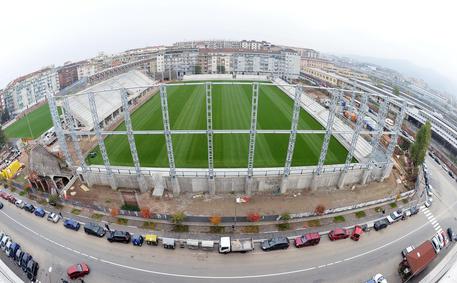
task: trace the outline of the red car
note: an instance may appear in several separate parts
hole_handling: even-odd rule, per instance
[[[304,235],[296,238],[295,237],[294,243],[297,248],[299,248],[309,246],[313,246],[319,244],[320,240],[320,234],[318,233],[308,233]]]
[[[359,240],[361,235],[363,232],[362,228],[361,227],[361,226],[356,225],[354,228],[354,229],[351,235],[351,239],[355,241],[358,241]]]
[[[9,195],[5,192],[0,192],[0,197],[1,197],[6,200],[7,200],[7,199]]]
[[[349,237],[350,235],[350,234],[349,230],[341,228],[337,228],[331,231],[330,231],[328,235],[331,241],[342,239],[345,239]]]
[[[9,195],[8,194],[7,199],[10,203],[15,204],[15,203],[17,200],[13,195]]]
[[[79,263],[81,264],[77,264],[70,266],[67,270],[67,274],[70,279],[76,279],[84,276],[88,274],[89,274],[90,270],[87,264],[83,263]]]

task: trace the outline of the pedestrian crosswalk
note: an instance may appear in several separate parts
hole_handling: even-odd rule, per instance
[[[421,210],[427,218],[428,220],[436,231],[439,233],[441,233],[443,230],[440,225],[438,221],[434,216],[430,210],[427,207],[423,206],[422,205]]]

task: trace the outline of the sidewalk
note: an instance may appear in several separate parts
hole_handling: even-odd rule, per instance
[[[448,283],[452,283],[457,281],[457,248],[455,242],[451,242],[454,244],[451,250],[445,257],[445,258],[440,261],[438,265],[423,278],[420,282],[425,283],[431,282]]]

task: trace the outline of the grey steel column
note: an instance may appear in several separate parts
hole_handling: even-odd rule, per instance
[[[145,179],[141,171],[141,167],[138,155],[134,137],[132,124],[129,111],[128,97],[128,93],[126,89],[123,89],[121,93],[122,105],[123,105],[124,119],[126,127],[127,132],[127,136],[131,154],[135,169],[139,186],[141,192],[146,192],[148,188],[147,189],[147,184]]]
[[[212,114],[212,86],[210,82],[206,82],[205,85],[206,108],[207,128],[207,139],[208,161],[208,174],[210,179],[213,179],[214,175],[214,171],[213,148],[213,137]]]
[[[348,152],[343,170],[339,177],[338,183],[337,185],[339,189],[343,188],[345,184],[345,180],[347,172],[348,172],[349,166],[352,162],[353,157],[355,151],[357,147],[357,143],[360,137],[360,134],[363,128],[363,120],[368,110],[368,94],[364,93],[361,98],[361,103],[357,118],[356,126],[351,140],[350,147]]]
[[[67,145],[60,118],[57,108],[55,98],[51,92],[47,90],[46,95],[54,127],[58,140],[60,148],[62,151],[66,160],[67,164],[72,167],[73,161],[70,154],[69,153]]]
[[[86,163],[80,147],[79,141],[76,132],[76,123],[74,117],[70,108],[68,98],[64,98],[63,103],[63,105],[64,111],[63,111],[67,126],[70,131],[74,149],[78,158],[79,159],[81,168],[83,173],[86,173],[87,169],[87,165]]]
[[[251,112],[251,117],[250,134],[248,154],[248,176],[250,179],[253,175],[253,168],[255,155],[256,137],[257,114],[258,106],[259,84],[260,83],[254,82],[252,85],[252,89]]]
[[[302,89],[299,85],[295,87],[294,101],[292,117],[290,136],[289,137],[288,150],[286,155],[286,159],[284,169],[283,177],[281,182],[280,191],[281,193],[285,193],[288,188],[288,177],[290,174],[290,168],[292,163],[294,150],[296,142],[296,137],[299,118],[300,111],[301,109],[300,105],[301,99]]]
[[[385,124],[385,120],[388,110],[388,106],[389,100],[386,96],[382,102],[379,109],[377,117],[377,122],[378,128],[374,134],[371,142],[372,150],[369,157],[367,168],[364,173],[362,177],[362,184],[366,184],[369,176],[371,172],[376,161],[376,153],[378,149]]]
[[[176,172],[174,154],[173,149],[172,138],[170,129],[170,125],[168,109],[167,92],[165,83],[160,86],[160,93],[161,105],[163,120],[164,132],[166,144],[169,166],[170,177],[173,189],[173,195],[179,195],[180,191],[178,182],[176,176]]]
[[[390,172],[391,165],[393,164],[391,158],[398,142],[398,138],[403,120],[406,113],[407,105],[407,101],[403,100],[400,111],[397,114],[395,121],[395,125],[393,130],[394,132],[391,136],[391,140],[386,151],[386,165],[384,166],[384,170],[382,179],[386,178]]]
[[[88,97],[94,128],[96,135],[101,154],[104,162],[105,169],[107,173],[109,179],[110,185],[112,189],[117,189],[117,184],[113,174],[108,156],[103,138],[101,132],[99,119],[98,115],[97,110],[94,94],[95,93],[91,92],[89,94],[88,92]]]
[[[334,91],[329,109],[329,113],[327,123],[326,132],[324,138],[323,144],[321,150],[317,168],[316,173],[319,176],[322,172],[327,153],[331,137],[332,136],[333,126],[335,114],[337,104],[340,100],[341,96],[341,91]]]

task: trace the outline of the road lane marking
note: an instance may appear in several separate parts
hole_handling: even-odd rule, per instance
[[[170,273],[151,270],[144,269],[117,263],[100,258],[96,258],[95,260],[103,263],[128,269],[158,275],[173,277],[197,279],[207,279],[211,280],[220,279],[248,279],[257,278],[274,277],[299,273],[307,272],[318,268],[322,268],[329,265],[328,264],[317,267],[315,266],[307,268],[275,273],[252,275],[226,276],[203,276],[183,274]],[[408,232],[408,233],[374,249],[362,253],[339,261],[333,263],[332,265],[339,263],[350,261],[385,248],[413,234],[427,226],[430,223],[425,223],[415,229]],[[45,240],[58,246],[63,247],[68,250],[81,254],[81,252],[77,251],[58,243],[35,231],[16,220],[1,210],[0,213],[1,213],[20,226]],[[439,215],[443,214],[452,207],[457,204],[457,200],[444,212]],[[87,258],[95,259],[89,255],[86,255]]]

